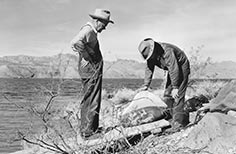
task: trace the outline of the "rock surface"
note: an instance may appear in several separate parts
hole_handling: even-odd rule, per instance
[[[236,107],[236,80],[234,80],[232,81],[222,88],[219,93],[215,99],[213,99],[211,103],[214,104],[224,104],[234,107]]]
[[[189,135],[186,139],[182,144],[183,147],[187,147],[193,149],[203,149],[212,153],[217,154],[221,154],[225,153],[230,154],[236,153],[236,119],[235,117],[220,113],[207,113],[204,117],[192,130],[189,134]]]
[[[193,127],[192,131],[191,131],[186,139],[181,146],[185,146],[192,149],[203,149],[212,153],[217,154],[227,153],[228,154],[236,154],[236,122],[235,111],[229,110],[236,108],[236,81],[232,81],[220,90],[219,94],[204,108],[209,108],[209,113],[206,114],[197,125]],[[223,114],[228,113],[229,114]]]

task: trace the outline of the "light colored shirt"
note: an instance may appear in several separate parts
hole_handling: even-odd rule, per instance
[[[71,42],[72,50],[75,52],[79,53],[79,72],[81,67],[86,67],[84,66],[88,65],[89,61],[85,60],[81,55],[82,55],[81,53],[85,52],[90,53],[92,49],[93,51],[98,43],[97,34],[97,32],[95,28],[92,24],[88,22],[88,23],[83,26],[80,31],[73,39]]]

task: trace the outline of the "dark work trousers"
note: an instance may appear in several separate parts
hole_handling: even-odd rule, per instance
[[[173,99],[173,98],[171,95],[171,93],[173,89],[171,84],[171,80],[169,74],[167,75],[166,88],[165,86],[164,98],[165,100],[169,100],[167,106],[171,109],[170,112],[173,122],[177,122],[183,126],[186,126],[189,122],[189,114],[188,112],[184,110],[185,96],[188,84],[188,79],[189,73],[186,73],[182,71],[183,69],[184,68],[180,67],[179,78],[180,86],[179,84],[178,93],[179,97],[177,99]],[[169,101],[172,100],[174,101]]]
[[[90,63],[86,68],[91,75],[87,78],[82,78],[82,80],[84,95],[83,99],[81,103],[81,124],[80,128],[81,136],[84,137],[88,137],[94,134],[97,130],[99,126],[99,115],[101,100],[102,82],[103,62],[104,61],[100,61],[100,62],[93,66]]]

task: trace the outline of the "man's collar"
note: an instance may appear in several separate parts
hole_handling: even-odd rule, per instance
[[[89,25],[90,25],[96,34],[98,33],[94,26],[91,22],[86,23]]]

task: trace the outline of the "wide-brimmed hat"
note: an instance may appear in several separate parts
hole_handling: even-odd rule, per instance
[[[138,47],[138,49],[142,56],[144,60],[148,60],[152,55],[154,50],[154,40],[150,38],[147,38],[142,41],[141,42]]]
[[[99,19],[105,21],[109,23],[109,22],[114,24],[115,23],[111,20],[110,19],[110,11],[109,10],[101,9],[96,9],[94,13],[95,14],[90,14],[88,15],[94,19]]]

